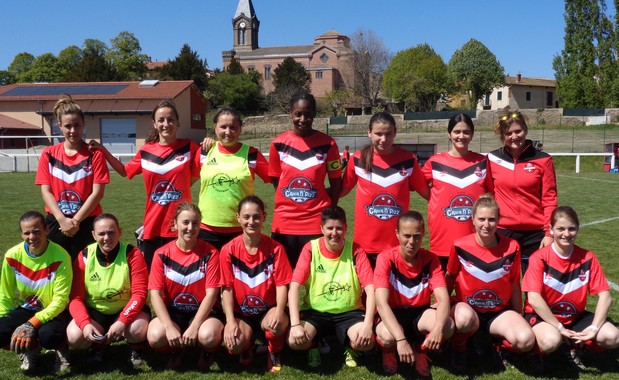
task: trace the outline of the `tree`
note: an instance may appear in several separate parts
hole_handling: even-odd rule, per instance
[[[447,66],[448,71],[454,90],[468,93],[470,97],[470,104],[474,107],[481,98],[492,91],[492,89],[503,84],[505,80],[504,75],[504,69],[495,56],[484,44],[475,39],[471,39],[454,53]]]
[[[330,108],[334,116],[345,115],[346,113],[346,109],[345,107],[347,103],[352,103],[354,98],[354,93],[349,89],[335,89],[325,94],[322,101]]]
[[[232,58],[229,65],[226,68],[226,73],[234,75],[237,74],[241,74],[245,72],[239,60],[235,58]]]
[[[398,102],[405,102],[406,108],[415,111],[428,111],[435,110],[437,101],[445,91],[445,87],[447,83],[447,68],[441,57],[427,44],[420,44],[415,47],[399,52],[393,57],[383,76],[383,88],[386,95]]]
[[[17,54],[14,58],[11,64],[8,66],[7,71],[11,73],[15,77],[30,70],[35,61],[35,57],[31,54],[27,52],[23,52]]]
[[[14,75],[10,72],[7,70],[0,70],[0,86],[8,85],[11,84],[16,83],[16,79]]]
[[[184,44],[180,51],[179,55],[175,59],[168,62],[161,70],[162,79],[179,80],[193,80],[196,85],[203,93],[206,89],[207,80],[206,71],[208,67],[206,60],[201,60],[197,52],[192,51],[188,44]]]
[[[142,50],[138,39],[131,33],[126,31],[122,31],[115,37],[110,40],[111,44],[111,48],[107,51],[106,58],[118,74],[119,80],[138,80],[143,79],[147,71],[146,63],[148,60],[148,55],[139,53]]]
[[[311,75],[307,72],[302,64],[297,62],[292,57],[286,57],[273,71],[273,77],[274,91],[267,95],[266,101],[271,110],[278,110],[284,112],[288,112],[288,104],[292,95],[301,88],[310,91],[311,79]]]
[[[354,76],[354,87],[355,93],[363,99],[365,106],[375,107],[378,103],[380,93],[382,84],[383,73],[390,61],[391,55],[385,46],[383,40],[377,36],[372,30],[357,29],[351,37],[351,44],[354,54],[352,62],[352,68]]]
[[[113,81],[117,80],[117,75],[112,66],[105,60],[105,55],[108,49],[105,43],[96,39],[85,39],[83,47],[83,58],[76,67],[65,74],[65,80],[77,82],[96,82]]]
[[[26,72],[17,75],[18,81],[27,83],[38,82],[60,82],[64,75],[58,64],[58,59],[51,53],[46,53],[37,57],[33,63],[31,69]]]
[[[599,108],[609,104],[616,104],[619,99],[612,95],[618,87],[616,81],[616,53],[617,45],[613,36],[612,25],[605,14],[606,6],[604,0],[565,0],[565,25],[564,48],[560,55],[555,56],[553,60],[553,66],[557,83],[557,94],[562,106],[566,108]],[[605,92],[611,94],[609,99],[605,99]]]
[[[219,108],[223,106],[230,106],[235,108],[244,114],[248,114],[257,113],[262,108],[264,96],[262,94],[261,78],[259,73],[252,71],[253,72],[238,74],[230,74],[226,72],[217,72],[213,78],[209,80],[205,94],[209,104],[215,108]]]
[[[63,74],[63,80],[66,80],[67,73],[73,70],[79,65],[83,58],[83,54],[82,49],[75,45],[71,45],[61,51],[60,52],[57,57],[58,59],[58,65]]]

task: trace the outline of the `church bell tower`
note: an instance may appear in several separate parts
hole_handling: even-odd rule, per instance
[[[232,18],[234,49],[236,51],[250,51],[258,48],[258,36],[260,23],[257,17],[251,0],[239,0],[239,1],[233,20]]]

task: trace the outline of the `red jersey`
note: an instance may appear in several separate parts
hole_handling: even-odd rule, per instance
[[[488,167],[487,177],[489,189],[494,192],[496,200],[500,208],[500,214],[499,227],[511,230],[544,230],[548,232],[552,212],[557,206],[557,193],[555,171],[551,155],[533,148],[531,140],[526,140],[527,146],[518,157],[513,157],[504,146],[488,154]]]
[[[457,277],[455,283],[456,297],[457,301],[466,302],[478,312],[497,312],[511,307],[512,285],[520,283],[520,272],[521,268],[520,249],[518,244],[515,240],[502,236],[497,235],[497,245],[491,248],[484,247],[477,243],[474,234],[455,240],[447,266],[447,272]]]
[[[588,294],[598,294],[609,289],[608,283],[601,267],[594,253],[575,246],[571,255],[567,258],[560,257],[554,249],[554,243],[538,250],[529,258],[529,267],[523,279],[522,288],[523,292],[536,292],[540,294],[558,320],[564,324],[570,324],[585,310]],[[525,304],[525,313],[536,313],[527,300]]]
[[[352,251],[353,249],[353,258],[355,265],[356,273],[362,289],[369,285],[373,284],[373,272],[365,250],[360,246],[353,242]],[[296,266],[293,272],[292,281],[296,282],[303,285],[307,282],[310,274],[312,247],[309,241],[303,248]],[[335,253],[328,250],[325,244],[324,238],[319,238],[319,245],[320,253],[325,257],[329,259],[334,259],[339,257],[339,253]]]
[[[449,256],[454,240],[475,232],[471,221],[473,205],[481,195],[487,192],[485,181],[487,164],[484,156],[474,152],[469,152],[463,157],[453,157],[447,151],[432,156],[425,164],[422,171],[430,188],[430,198],[428,204],[428,223],[430,235],[430,250],[439,256]]]
[[[257,253],[252,255],[248,253],[241,234],[222,247],[220,255],[222,286],[232,287],[235,301],[234,307],[235,312],[246,316],[263,315],[272,307],[276,305],[276,287],[289,284],[292,276],[292,270],[283,246],[269,237],[263,235]]]
[[[127,250],[127,263],[129,268],[129,272],[131,285],[131,297],[127,304],[120,313],[117,320],[127,325],[134,321],[137,316],[141,311],[147,299],[147,292],[148,274],[146,264],[141,251],[133,246],[128,245]],[[73,280],[69,306],[69,311],[79,328],[83,330],[85,326],[91,322],[85,302],[86,292],[85,280],[86,256],[88,253],[88,247],[79,253],[73,264]],[[114,262],[114,258],[110,258],[110,264]],[[100,250],[96,249],[99,255]]]
[[[207,242],[199,240],[197,244],[191,252],[183,252],[177,247],[176,241],[172,241],[155,251],[152,263],[148,286],[148,290],[159,290],[163,300],[167,306],[182,312],[196,312],[205,296],[206,288],[217,288],[221,286],[219,252]]]
[[[192,201],[191,188],[191,178],[199,178],[200,166],[200,146],[193,141],[185,139],[177,139],[172,145],[163,145],[159,143],[148,143],[143,145],[131,161],[124,166],[129,179],[138,174],[143,174],[146,197],[143,238],[148,239],[156,237],[174,237],[178,234],[171,229],[176,208],[181,201]]]
[[[341,168],[337,144],[331,137],[317,130],[309,137],[299,137],[289,131],[280,135],[273,140],[270,147],[269,166],[269,176],[279,178],[279,183],[274,196],[275,207],[272,228],[273,232],[284,234],[312,235],[321,233],[320,227],[321,213],[331,202],[324,185],[327,174],[331,178],[341,178]]]
[[[410,267],[402,258],[399,245],[378,255],[374,274],[374,288],[388,288],[389,294],[388,304],[392,308],[430,306],[431,292],[438,287],[446,287],[445,278],[438,259],[436,255],[424,249],[419,249],[415,263]]]
[[[413,153],[396,147],[392,153],[385,155],[373,154],[372,173],[367,173],[360,163],[361,150],[353,154],[351,164],[347,165],[343,182],[343,193],[349,192],[356,184],[354,241],[360,244],[367,252],[376,254],[399,244],[395,232],[397,225],[397,220],[400,213],[409,209],[410,201],[410,191],[420,191],[424,189],[426,184],[417,159]]]
[[[65,216],[71,217],[77,213],[87,199],[91,195],[94,184],[109,184],[109,171],[103,154],[98,151],[90,152],[87,144],[83,143],[75,156],[68,156],[65,152],[63,142],[46,148],[42,151],[35,180],[35,185],[49,185],[60,209]],[[102,207],[98,204],[88,216],[95,216],[102,212]],[[47,204],[45,208],[46,212],[52,213]]]

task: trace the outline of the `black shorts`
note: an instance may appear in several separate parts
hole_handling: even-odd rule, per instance
[[[189,326],[193,320],[196,314],[195,312],[183,312],[176,309],[172,307],[166,307],[171,320],[178,325],[181,332],[184,332]],[[225,325],[226,321],[225,316],[221,310],[213,308],[207,319],[212,317],[217,319]]]
[[[144,258],[146,262],[148,271],[150,272],[150,270],[155,251],[159,248],[172,241],[176,239],[173,237],[156,237],[149,239],[144,239],[141,244],[143,248],[142,250]]]
[[[116,322],[120,314],[121,313],[109,314],[105,314],[95,309],[87,307],[87,309],[90,319],[100,324],[103,329],[102,333],[106,333],[108,331],[112,324]],[[141,310],[141,311],[146,313],[150,319],[151,312],[150,308],[146,305],[144,305]]]
[[[242,234],[242,231],[227,233],[211,231],[200,229],[198,238],[209,243],[219,251],[220,251],[222,247],[236,237]]]
[[[81,223],[80,221],[79,229],[73,237],[69,237],[62,234],[59,223],[53,215],[48,213],[46,217],[49,232],[48,235],[48,239],[56,243],[65,249],[70,254],[72,261],[76,258],[79,252],[95,241],[92,235],[93,225],[95,216],[86,217]]]
[[[404,331],[405,337],[409,342],[416,342],[421,340],[425,336],[419,330],[418,325],[423,313],[431,307],[427,306],[422,306],[420,307],[404,307],[392,309],[397,321]],[[380,317],[377,317],[377,324],[381,321]]]
[[[584,311],[569,324],[564,324],[564,327],[573,331],[578,332],[582,331],[591,325],[594,319],[594,313],[588,311]],[[527,313],[524,317],[527,322],[533,327],[542,322],[545,321],[538,315],[534,313]]]
[[[482,330],[482,328],[485,332],[489,333],[490,326],[494,320],[505,312],[506,312],[512,309],[503,309],[503,310],[495,312],[477,312],[477,313],[479,320],[479,329]]]
[[[367,252],[366,255],[371,266],[372,270],[374,270],[376,266],[377,257],[379,253],[373,253]]]
[[[335,335],[339,341],[344,346],[349,346],[349,339],[347,333],[351,326],[364,321],[364,311],[360,310],[355,310],[337,314],[325,313],[312,310],[305,310],[301,312],[301,319],[311,324],[316,328],[318,337],[322,337],[331,335]]]
[[[519,243],[521,251],[521,260],[522,266],[521,271],[523,276],[524,275],[528,267],[529,256],[538,250],[541,242],[545,236],[545,232],[542,230],[524,230],[518,231],[503,229],[497,229],[497,232],[501,235],[506,236],[515,240]]]
[[[312,240],[319,238],[323,236],[322,234],[312,235],[295,235],[272,232],[271,237],[274,240],[278,242],[283,246],[285,250],[291,266],[294,269],[299,258],[302,249],[306,244]]]

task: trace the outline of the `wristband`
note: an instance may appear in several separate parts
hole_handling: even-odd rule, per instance
[[[296,327],[297,326],[301,326],[300,322],[299,324],[291,325],[290,328]]]
[[[587,328],[594,330],[594,332],[597,332],[595,333],[599,332],[599,328],[598,327],[594,325],[591,325]]]
[[[403,339],[397,339],[396,342],[406,341],[406,338],[401,338]]]

